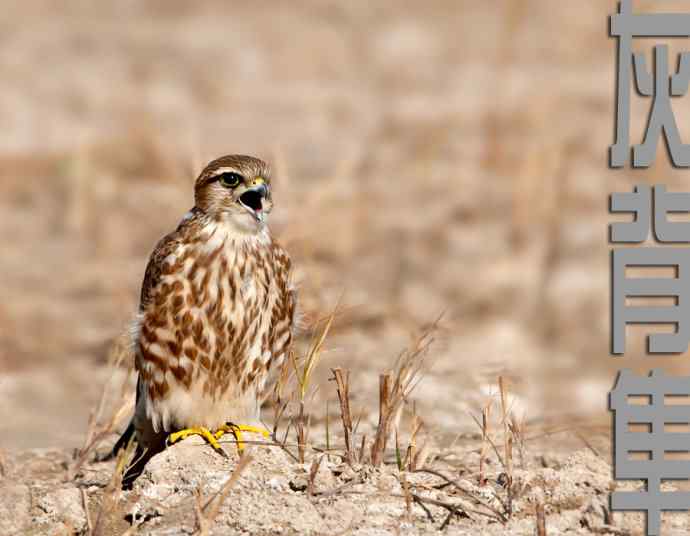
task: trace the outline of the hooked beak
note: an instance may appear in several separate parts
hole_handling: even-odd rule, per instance
[[[265,222],[264,200],[268,197],[268,187],[260,177],[254,180],[253,185],[246,190],[238,199],[239,204],[253,216],[257,222]]]

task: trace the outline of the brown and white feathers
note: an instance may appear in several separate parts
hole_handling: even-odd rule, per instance
[[[210,162],[195,181],[195,207],[184,216],[177,229],[159,242],[148,263],[142,287],[139,313],[134,332],[136,367],[139,374],[137,401],[132,425],[139,447],[155,453],[161,449],[166,434],[176,430],[202,426],[213,430],[229,421],[251,424],[259,420],[259,409],[269,374],[280,366],[290,348],[295,314],[295,294],[291,282],[291,262],[286,252],[269,234],[265,217],[272,207],[269,167],[262,161],[249,156],[231,155]]]

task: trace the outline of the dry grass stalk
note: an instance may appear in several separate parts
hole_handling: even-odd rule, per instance
[[[405,466],[403,460],[400,447],[399,436],[399,431],[396,425],[394,434],[395,440],[395,448],[396,464],[400,472],[403,472],[405,470]]]
[[[408,482],[406,473],[402,472],[400,475],[400,481],[403,492],[405,498],[406,510],[406,516],[408,521],[412,520],[411,519],[411,508],[413,500],[409,482]]]
[[[383,462],[387,442],[394,422],[398,420],[404,403],[417,385],[420,379],[425,357],[433,340],[432,334],[437,328],[440,317],[415,341],[412,347],[404,351],[397,359],[394,372],[381,374],[379,378],[379,419],[375,438],[371,450],[371,464],[379,467]]]
[[[508,398],[506,385],[503,377],[499,376],[498,382],[499,386],[501,406],[504,438],[504,467],[506,475],[507,505],[508,514],[512,513],[513,492],[512,494],[513,484],[513,437],[509,427],[509,410],[507,404]]]
[[[479,485],[482,486],[486,483],[485,470],[485,461],[489,445],[489,424],[490,410],[491,406],[487,405],[482,411],[482,418],[481,425],[482,439],[479,464]]]
[[[431,512],[424,502],[418,499],[416,495],[412,495],[412,497],[413,501],[421,507],[424,511],[428,519],[433,523],[435,522],[435,518],[433,516]]]
[[[322,461],[324,456],[322,455],[314,459],[311,465],[308,478],[307,493],[311,496],[315,495],[315,480]]]
[[[336,383],[341,412],[341,419],[343,426],[345,446],[345,458],[348,464],[352,465],[354,459],[352,449],[352,432],[353,428],[350,408],[349,389],[349,370],[344,370],[340,368],[331,369]]]
[[[371,457],[372,465],[377,466],[381,465],[386,447],[387,438],[390,432],[390,421],[393,415],[391,409],[392,402],[391,400],[392,394],[390,390],[391,374],[386,373],[379,376],[379,418],[377,430],[371,452]]]
[[[504,379],[501,375],[498,379],[501,404],[503,429],[504,433],[504,446],[506,466],[506,470],[512,475],[512,443],[509,441],[512,435],[509,429],[509,424],[507,402],[507,391]]]
[[[478,420],[474,415],[470,415],[477,425],[483,432],[486,431],[486,434],[483,434],[483,441],[491,448],[499,462],[505,468],[505,463],[503,457],[496,444],[493,440],[489,432],[489,423],[488,416],[489,412],[485,410],[491,406],[487,406],[483,411],[482,416],[482,421],[486,421],[486,425]],[[485,446],[484,443],[480,449],[480,455],[483,450],[488,450],[488,447],[484,448]],[[487,417],[485,420],[484,416],[486,412]]]
[[[197,495],[195,508],[197,520],[197,529],[194,533],[200,536],[207,536],[210,528],[227,496],[247,466],[251,463],[252,459],[248,453],[241,456],[237,466],[230,477],[219,491],[203,503],[200,493],[197,490]]]
[[[339,303],[327,318],[324,328],[319,333],[315,332],[308,350],[303,362],[304,364],[303,369],[300,371],[293,354],[291,357],[299,385],[299,396],[300,400],[304,400],[310,381],[312,373],[320,359],[322,352],[325,340],[331,328],[337,312]]]
[[[415,468],[410,470],[416,471],[417,469],[425,467],[426,462],[431,454],[431,448],[428,443],[425,442],[419,450],[415,456],[413,460],[413,467]]]
[[[306,355],[302,362],[302,367],[299,366],[293,352],[290,352],[289,356],[292,363],[298,384],[298,390],[297,394],[299,409],[297,417],[294,421],[296,428],[298,448],[298,458],[300,463],[304,463],[308,444],[309,427],[310,419],[305,410],[305,400],[309,386],[311,382],[312,374],[320,360],[325,340],[331,328],[338,309],[338,303],[327,319],[323,329],[319,332],[315,330],[312,340]]]
[[[509,520],[501,511],[494,507],[482,498],[478,496],[466,489],[458,482],[448,477],[442,473],[433,469],[423,468],[414,472],[429,474],[441,478],[444,482],[444,486],[448,485],[453,487],[463,496],[471,500],[476,505],[480,506],[487,511],[472,510],[473,513],[487,517],[505,524]]]
[[[88,500],[88,497],[85,488],[80,488],[83,509],[84,509],[86,521],[87,530],[87,534],[90,535],[93,533],[93,527]]]
[[[420,453],[417,449],[417,436],[423,424],[421,419],[416,414],[416,410],[414,411],[412,422],[412,429],[404,465],[406,466],[408,470],[413,471],[419,467],[419,455]]]
[[[449,524],[453,516],[457,516],[463,518],[472,519],[468,512],[459,505],[411,493],[410,495],[412,500],[423,508],[429,518],[433,521],[434,519],[430,511],[426,506],[427,504],[443,508],[449,512],[447,517],[439,528],[440,531],[445,530]],[[394,497],[406,498],[405,495],[393,494],[391,495]],[[485,513],[477,511],[471,511],[471,513],[482,515],[486,515]]]
[[[605,459],[600,453],[593,445],[580,431],[576,429],[574,433],[593,454],[598,458]]]
[[[111,434],[125,417],[131,413],[134,403],[134,394],[127,395],[128,385],[127,376],[122,383],[119,396],[121,403],[106,422],[103,422],[103,416],[108,398],[108,389],[104,388],[96,408],[90,412],[87,430],[83,445],[75,454],[75,463],[68,468],[66,478],[67,482],[73,480],[90,453],[96,448],[101,441]],[[127,355],[125,351],[118,350],[110,354],[109,365],[113,373],[119,368]]]
[[[326,446],[326,452],[330,451],[330,421],[329,402],[330,401],[326,400],[326,409],[325,424]]]
[[[310,417],[305,415],[305,406],[304,401],[300,401],[299,406],[299,412],[295,421],[297,440],[298,459],[301,464],[305,463],[306,453],[306,448],[308,443],[309,431]]]
[[[197,533],[206,536],[208,533],[208,523],[205,518],[203,514],[203,504],[202,506],[203,499],[201,493],[201,483],[195,490],[194,495],[195,502],[194,506],[194,510],[196,521],[197,529]]]
[[[105,533],[106,519],[117,507],[122,491],[122,481],[125,469],[130,465],[133,455],[135,447],[133,442],[130,442],[124,450],[119,453],[114,471],[110,481],[104,490],[99,509],[93,528],[89,533],[90,536],[101,536]]]
[[[514,494],[513,477],[513,450],[514,438],[511,425],[511,415],[508,406],[508,394],[504,378],[498,377],[503,433],[503,455],[489,433],[489,424],[490,410],[492,406],[492,401],[483,409],[481,423],[474,415],[472,418],[482,431],[482,443],[480,451],[479,485],[483,485],[487,482],[484,467],[484,462],[489,445],[505,471],[498,476],[498,481],[506,490],[506,500],[496,495],[496,499],[502,504],[507,515],[512,515]]]
[[[519,421],[515,416],[511,414],[509,424],[510,432],[516,443],[520,462],[520,467],[524,469],[525,451],[525,443],[526,439],[525,434],[525,421],[524,417]]]
[[[292,358],[288,360],[284,360],[281,366],[280,374],[273,389],[272,397],[274,410],[273,427],[273,437],[276,438],[277,430],[290,400],[284,400],[283,393],[290,380],[290,375],[291,369],[290,364],[294,362]]]
[[[108,421],[104,424],[100,423],[103,407],[100,402],[97,410],[91,412],[89,422],[86,438],[83,446],[76,454],[76,458],[75,463],[68,469],[66,480],[70,481],[74,479],[92,451],[96,448],[99,443],[115,430],[118,424],[131,412],[133,404],[133,395],[125,398],[121,404]],[[105,399],[102,397],[101,402]]]
[[[274,440],[278,441],[277,436],[277,431],[283,416],[288,406],[288,401],[283,401],[274,405],[274,421],[272,433]],[[283,443],[286,441],[284,439]]]
[[[537,536],[547,536],[546,526],[545,521],[545,509],[543,503],[539,502],[536,506],[536,530]]]
[[[363,433],[358,456],[358,462],[361,464],[365,464],[366,448],[367,437],[365,433],[364,435]]]

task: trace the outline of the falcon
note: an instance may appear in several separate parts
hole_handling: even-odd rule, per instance
[[[270,380],[285,358],[291,344],[295,313],[295,292],[291,283],[291,261],[285,250],[272,238],[267,225],[267,216],[272,207],[270,171],[266,163],[252,156],[228,155],[210,162],[197,178],[194,189],[195,205],[182,219],[176,230],[160,240],[149,260],[142,286],[139,311],[133,331],[136,369],[138,373],[136,404],[132,420],[110,454],[115,454],[132,440],[137,441],[134,459],[122,481],[127,488],[141,472],[147,461],[167,445],[198,434],[219,453],[225,455],[217,440],[227,433],[235,435],[239,451],[243,448],[241,432],[269,433],[257,426],[260,422],[260,409]]]

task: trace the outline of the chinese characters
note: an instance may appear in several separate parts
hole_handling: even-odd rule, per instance
[[[660,333],[649,336],[649,353],[682,353],[687,351],[690,338],[690,248],[641,247],[637,248],[616,248],[612,253],[612,352],[619,355],[625,353],[625,325],[629,323],[650,324],[676,324],[676,334]],[[611,213],[630,212],[636,214],[633,222],[611,224],[611,241],[615,243],[642,243],[649,237],[653,223],[654,236],[660,243],[690,243],[690,222],[669,222],[668,213],[690,212],[690,193],[668,193],[665,186],[655,186],[653,204],[651,188],[641,184],[631,193],[614,193],[611,197]],[[676,278],[626,277],[626,267],[659,267],[675,267]],[[669,296],[675,298],[675,304],[663,307],[626,306],[626,298]]]
[[[610,153],[611,167],[623,167],[630,157],[630,97],[633,78],[641,96],[652,98],[651,112],[643,143],[633,146],[633,167],[648,168],[654,160],[657,147],[663,133],[674,165],[678,167],[690,167],[690,146],[682,142],[671,105],[671,98],[685,96],[690,82],[690,53],[684,52],[680,54],[677,71],[669,75],[669,50],[665,44],[654,47],[653,73],[649,69],[644,53],[632,53],[632,39],[636,37],[690,37],[690,14],[632,14],[631,0],[621,0],[619,13],[611,17],[611,35],[618,38],[618,71],[616,139]]]

